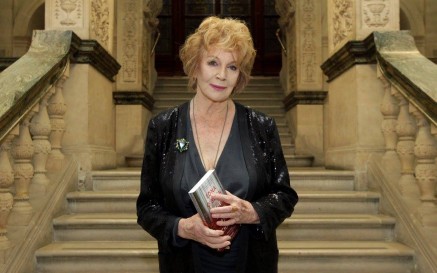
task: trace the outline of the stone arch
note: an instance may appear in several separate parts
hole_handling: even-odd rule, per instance
[[[16,18],[15,16],[14,21],[13,36],[16,37],[23,37],[28,36],[29,30],[29,24],[31,21],[34,14],[38,9],[41,5],[45,4],[45,0],[29,0],[31,1],[26,1],[26,4],[21,7],[17,13]]]
[[[400,3],[401,14],[404,14],[401,17],[402,20],[408,20],[401,23],[404,25],[408,25],[410,27],[411,33],[413,36],[418,37],[423,37],[425,34],[425,27],[423,21],[423,13],[419,11],[415,1],[405,0],[401,0]]]

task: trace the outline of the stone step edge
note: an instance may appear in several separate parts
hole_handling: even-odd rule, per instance
[[[278,245],[280,256],[311,257],[319,256],[326,257],[332,256],[345,257],[393,257],[410,257],[414,255],[414,250],[402,244],[395,242],[379,242],[370,241],[366,242],[356,241],[341,242],[337,241],[299,241],[287,242],[279,241]],[[120,257],[134,256],[141,257],[152,257],[157,256],[158,252],[156,241],[124,241],[120,242],[116,241],[94,241],[92,242],[57,242],[44,246],[36,251],[37,258],[48,258],[85,257],[89,258],[96,257],[109,257],[113,256]]]
[[[281,225],[282,227],[298,225],[315,226],[323,225],[328,226],[328,225],[333,226],[341,224],[351,226],[357,225],[360,227],[391,225],[395,225],[395,219],[389,216],[379,214],[375,215],[369,214],[331,214],[327,215],[313,214],[294,214],[291,218],[287,218]],[[132,213],[78,213],[76,214],[68,214],[58,217],[53,220],[53,226],[57,229],[74,229],[94,227],[105,227],[109,228],[122,227],[129,227],[138,226],[136,214]]]
[[[323,179],[327,178],[332,179],[353,179],[355,175],[355,171],[341,170],[319,169],[309,167],[311,168],[306,168],[296,169],[289,171],[289,174],[294,177],[294,179],[298,178],[301,179],[305,178],[310,179]],[[133,177],[140,178],[141,170],[140,168],[116,168],[118,169],[98,170],[92,171],[92,176],[95,177]],[[300,155],[294,155],[295,157]]]
[[[362,191],[312,191],[304,190],[298,192],[300,200],[308,199],[339,200],[339,199],[346,200],[353,200],[360,201],[369,199],[373,199],[380,200],[380,194],[376,192]],[[135,199],[139,196],[137,191],[125,191],[121,192],[109,191],[75,191],[67,193],[67,199],[112,199]]]

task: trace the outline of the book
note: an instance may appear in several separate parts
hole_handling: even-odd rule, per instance
[[[218,230],[220,229],[224,231],[224,234],[229,235],[233,239],[238,232],[240,225],[222,226],[217,226],[217,221],[222,220],[220,219],[211,217],[210,210],[211,208],[218,207],[226,205],[219,201],[214,199],[210,196],[214,193],[226,194],[226,192],[216,173],[214,169],[207,171],[207,172],[193,187],[188,193],[196,209],[203,221],[205,225],[212,229]],[[220,252],[224,249],[219,249]]]

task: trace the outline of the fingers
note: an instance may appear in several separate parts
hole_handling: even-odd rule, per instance
[[[179,220],[178,235],[184,238],[193,240],[210,247],[216,249],[229,247],[230,243],[231,237],[227,235],[222,235],[225,233],[221,230],[215,230],[211,229],[204,225],[199,215],[197,214],[189,218]]]

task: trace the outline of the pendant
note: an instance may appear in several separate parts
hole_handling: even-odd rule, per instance
[[[177,150],[181,153],[187,150],[188,150],[189,143],[186,139],[182,138],[181,139],[177,139],[176,142],[176,146]]]

